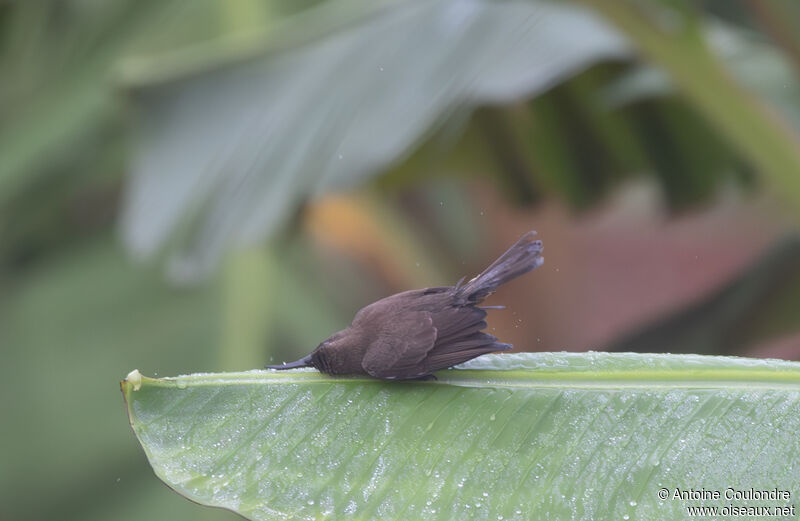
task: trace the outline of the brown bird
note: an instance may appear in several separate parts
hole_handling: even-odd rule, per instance
[[[454,286],[436,287],[402,292],[374,302],[359,311],[348,328],[333,334],[306,357],[291,363],[266,366],[273,369],[286,369],[309,366],[329,375],[363,374],[382,379],[413,379],[428,378],[434,372],[466,361],[486,353],[511,349],[512,345],[497,342],[497,338],[480,330],[487,328],[485,307],[477,306],[501,285],[543,264],[541,240],[533,240],[536,232],[531,230],[479,275],[462,285],[463,278]]]

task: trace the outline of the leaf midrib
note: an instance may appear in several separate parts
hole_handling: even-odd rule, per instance
[[[452,385],[456,386],[522,389],[546,388],[611,390],[616,389],[750,389],[754,390],[773,389],[800,390],[800,372],[726,368],[722,369],[703,369],[636,371],[627,370],[595,372],[578,370],[545,371],[527,370],[461,370],[438,373],[436,381],[384,382],[366,377],[330,377],[314,371],[293,371],[288,373],[252,372],[189,375],[158,379],[144,377],[142,383],[147,387],[181,388],[232,385],[241,385],[354,384],[413,385]]]

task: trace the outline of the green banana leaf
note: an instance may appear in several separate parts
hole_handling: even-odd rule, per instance
[[[684,519],[691,507],[780,508],[789,515],[800,484],[800,364],[785,361],[690,355],[647,355],[627,353],[529,353],[485,356],[437,375],[437,381],[391,383],[355,377],[331,378],[312,370],[201,374],[151,380],[134,371],[121,383],[133,429],[157,475],[174,490],[198,503],[229,509],[253,520],[304,519]],[[756,501],[751,489],[772,494]]]
[[[497,2],[489,0],[385,1],[342,0],[322,3],[296,17],[288,17],[282,31],[264,34],[238,46],[225,39],[175,53],[130,60],[120,74],[137,112],[132,167],[121,216],[122,238],[133,253],[148,259],[166,251],[171,275],[180,279],[205,277],[231,247],[255,244],[279,230],[303,200],[359,185],[413,151],[430,133],[476,105],[514,100],[543,92],[599,61],[629,58],[631,50],[613,29],[584,8],[567,3],[543,1]]]

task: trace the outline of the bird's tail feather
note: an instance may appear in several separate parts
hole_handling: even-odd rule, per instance
[[[496,290],[499,286],[540,266],[543,262],[542,252],[543,246],[541,240],[533,240],[537,232],[531,231],[526,234],[480,274],[463,285],[459,284],[457,288],[458,295],[468,302],[473,303],[479,303]]]

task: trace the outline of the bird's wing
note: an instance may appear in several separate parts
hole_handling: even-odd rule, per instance
[[[457,365],[487,353],[512,349],[512,345],[497,342],[497,338],[487,333],[477,332],[470,335],[443,343],[437,343],[429,353],[425,361],[426,370],[430,373]]]
[[[362,366],[366,373],[377,378],[390,379],[403,379],[419,377],[428,374],[424,369],[423,361],[435,344],[437,337],[437,329],[434,325],[431,314],[426,311],[411,311],[402,313],[388,321],[381,329],[373,343],[368,347],[362,360]]]
[[[437,311],[433,316],[434,325],[438,331],[437,345],[443,344],[464,337],[488,327],[484,319],[487,314],[485,310],[474,306],[447,306]]]
[[[438,330],[438,337],[433,347],[428,353],[424,363],[427,371],[432,372],[459,364],[486,353],[511,349],[511,345],[497,342],[497,338],[492,335],[480,331],[487,327],[485,320],[486,311],[476,306],[452,306],[442,309],[433,316],[434,324]]]

